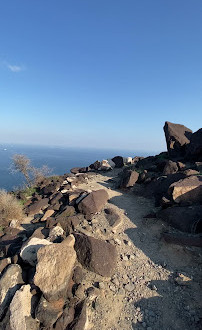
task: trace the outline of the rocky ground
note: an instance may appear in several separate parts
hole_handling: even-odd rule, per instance
[[[166,139],[172,142],[168,148],[168,153],[162,153],[154,157],[127,159],[118,156],[110,160],[98,161],[86,168],[73,168],[71,174],[53,178],[45,178],[29,198],[20,191],[17,196],[24,205],[25,216],[19,224],[14,220],[2,231],[0,239],[0,329],[4,330],[64,330],[104,329],[109,330],[145,329],[149,330],[202,329],[201,274],[202,265],[201,244],[201,164],[201,153],[198,157],[198,144],[193,144],[192,151],[197,149],[197,158],[190,161],[180,155],[184,152],[185,126],[168,123]],[[176,138],[182,135],[175,147],[174,156],[178,153],[179,157],[175,159],[169,155],[169,149],[173,145],[173,141],[169,140],[169,128],[172,132],[172,139],[176,129]]]

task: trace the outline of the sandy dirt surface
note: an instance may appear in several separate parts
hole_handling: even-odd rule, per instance
[[[90,272],[86,272],[86,286],[94,285],[99,287],[99,296],[93,301],[89,315],[89,329],[114,329],[126,330],[130,329],[165,330],[190,330],[202,328],[201,269],[201,250],[197,248],[191,248],[174,245],[169,245],[161,239],[161,233],[167,229],[166,223],[154,218],[143,218],[148,214],[157,210],[154,205],[154,200],[143,197],[142,192],[143,186],[137,185],[133,190],[125,191],[114,189],[114,184],[118,171],[115,170],[103,175],[99,174],[91,177],[86,184],[81,184],[80,188],[95,190],[103,188],[107,190],[110,198],[107,206],[114,208],[121,215],[122,223],[114,230],[110,227],[103,211],[94,217],[91,222],[84,223],[82,230],[89,235],[107,240],[111,243],[116,245],[118,253],[118,262],[116,271],[112,278],[104,278]]]

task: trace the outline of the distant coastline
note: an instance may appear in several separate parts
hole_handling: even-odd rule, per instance
[[[97,160],[111,158],[114,156],[119,155],[126,157],[129,156],[144,156],[153,155],[159,152],[143,151],[136,151],[117,149],[104,149],[82,148],[78,148],[58,146],[42,146],[15,144],[8,144],[0,144],[0,189],[12,190],[23,183],[23,179],[20,174],[14,174],[16,175],[10,173],[10,167],[12,163],[12,158],[13,154],[23,154],[30,158],[34,166],[39,167],[43,165],[47,165],[53,170],[53,174],[57,175],[61,175],[65,173],[69,172],[72,167],[79,166],[77,167],[87,166]]]

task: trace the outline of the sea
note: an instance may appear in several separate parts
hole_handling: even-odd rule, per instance
[[[66,147],[46,146],[0,144],[0,188],[9,191],[17,189],[23,186],[24,180],[23,175],[19,173],[13,173],[12,168],[12,158],[14,154],[23,154],[31,160],[31,164],[35,167],[41,167],[46,164],[52,171],[52,175],[62,175],[69,172],[71,168],[88,166],[97,160],[101,160],[111,158],[115,156],[120,155],[124,157],[145,156],[151,155],[152,153],[141,151],[136,152],[134,151],[114,149],[114,150],[105,149],[75,148]]]

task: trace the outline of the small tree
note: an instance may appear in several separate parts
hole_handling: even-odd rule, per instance
[[[31,177],[31,163],[30,159],[23,155],[17,154],[15,154],[12,159],[13,159],[13,167],[12,171],[15,172],[19,172],[23,174],[26,180],[28,186],[31,186],[32,182]]]
[[[26,180],[27,186],[30,187],[33,185],[35,185],[40,181],[46,176],[50,175],[50,174],[52,171],[48,166],[44,165],[40,168],[33,167],[29,158],[28,159],[25,155],[15,154],[12,159],[13,159],[12,173],[13,172],[19,172],[23,174]]]

